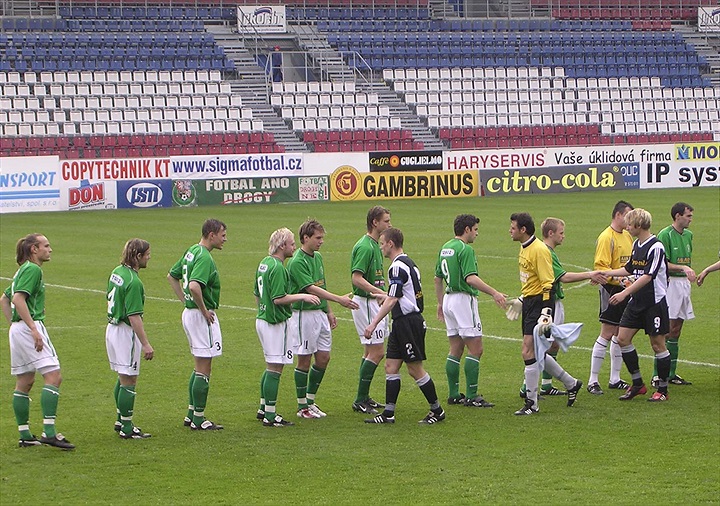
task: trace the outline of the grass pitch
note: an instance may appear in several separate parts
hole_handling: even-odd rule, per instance
[[[254,328],[253,276],[258,262],[266,254],[268,234],[283,225],[295,230],[306,217],[317,217],[327,229],[323,253],[329,290],[339,293],[349,292],[349,252],[365,229],[365,215],[371,202],[149,210],[3,215],[0,236],[0,284],[4,290],[15,271],[14,250],[16,239],[35,230],[49,236],[54,258],[44,268],[47,291],[47,325],[61,360],[64,379],[57,426],[78,448],[72,453],[47,447],[19,449],[11,401],[14,379],[10,376],[7,338],[0,339],[3,373],[0,377],[0,503],[37,504],[50,499],[57,504],[188,504],[202,501],[219,504],[258,504],[305,501],[321,504],[353,504],[377,500],[387,504],[492,502],[668,504],[718,503],[719,494],[720,349],[718,339],[720,275],[714,273],[692,294],[697,319],[686,323],[681,340],[679,374],[693,382],[692,387],[670,387],[670,402],[655,406],[641,398],[621,404],[614,390],[596,398],[583,390],[570,410],[562,398],[543,400],[539,416],[515,418],[511,413],[522,404],[517,394],[522,378],[519,323],[508,322],[487,296],[480,296],[486,347],[480,370],[480,392],[497,406],[491,410],[445,406],[449,418],[437,426],[417,426],[427,409],[423,396],[405,372],[394,426],[369,426],[350,407],[355,395],[361,350],[347,309],[334,307],[340,321],[334,335],[332,360],[316,400],[329,417],[319,420],[296,419],[292,367],[285,367],[277,410],[297,425],[286,429],[265,429],[255,420],[263,356]],[[444,369],[447,343],[442,326],[436,319],[432,278],[438,248],[451,237],[453,216],[469,212],[481,217],[480,234],[475,244],[482,279],[509,295],[518,295],[517,246],[507,234],[511,212],[530,211],[538,225],[547,215],[565,219],[567,238],[557,252],[567,270],[591,269],[595,238],[609,223],[613,203],[622,198],[653,213],[653,233],[670,223],[669,208],[678,200],[695,206],[693,266],[697,271],[717,260],[720,243],[720,188],[622,191],[454,200],[387,201],[393,224],[405,232],[406,250],[421,268],[426,297],[428,367],[443,402],[448,395]],[[227,427],[216,433],[196,433],[182,427],[192,362],[180,323],[181,309],[164,277],[171,265],[200,235],[201,222],[210,216],[224,220],[230,229],[224,250],[214,252],[222,280],[220,319],[224,337],[224,355],[215,360],[206,415]],[[138,236],[152,242],[152,259],[141,275],[146,287],[145,323],[157,358],[142,364],[134,421],[154,437],[143,441],[121,441],[112,430],[114,377],[107,364],[104,341],[106,280],[128,238]],[[586,284],[566,285],[566,320],[586,323],[577,346],[558,358],[570,373],[587,383],[591,347],[599,331],[596,288]],[[647,337],[640,334],[635,338],[644,377],[649,381],[652,365]],[[40,433],[40,377],[32,393],[31,428]],[[378,369],[370,392],[378,400],[384,399],[384,373]],[[599,378],[607,383],[608,359]],[[0,331],[7,336],[7,323],[3,320]]]

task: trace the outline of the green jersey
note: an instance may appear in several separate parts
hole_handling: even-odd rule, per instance
[[[216,265],[208,249],[198,243],[189,248],[170,270],[169,274],[174,278],[182,281],[182,288],[185,295],[185,307],[189,309],[197,309],[189,289],[190,282],[195,281],[200,284],[204,303],[208,310],[213,310],[219,308],[220,292],[220,280]]]
[[[257,317],[255,318],[263,320],[271,324],[276,324],[285,321],[291,317],[292,312],[290,305],[279,305],[274,303],[274,300],[283,297],[289,293],[290,283],[290,277],[288,272],[280,260],[272,256],[268,256],[263,259],[259,265],[256,273],[254,291],[255,296],[259,299]]]
[[[692,243],[693,233],[688,229],[684,229],[682,235],[671,225],[662,230],[657,234],[657,238],[662,242],[668,262],[679,265],[691,267]],[[669,276],[680,277],[686,277],[685,272],[672,272],[668,270]]]
[[[305,292],[307,287],[314,285],[326,290],[326,285],[322,257],[320,253],[315,251],[313,255],[308,254],[299,248],[288,262],[287,268],[290,278],[290,284],[289,293],[296,293]],[[298,310],[319,310],[328,311],[328,305],[326,299],[321,299],[320,305],[314,305],[303,301],[293,303],[292,308]]]
[[[107,309],[108,321],[115,326],[121,322],[130,325],[129,316],[143,314],[145,297],[144,291],[144,287],[136,271],[125,265],[120,265],[113,270],[109,278],[106,295],[108,303]]]
[[[45,287],[41,268],[36,264],[27,260],[18,270],[14,275],[12,284],[6,289],[4,293],[11,302],[14,294],[20,292],[27,294],[26,301],[31,318],[35,321],[44,321],[45,317]],[[12,322],[19,322],[21,319],[16,310],[14,304],[12,306]]]
[[[467,277],[474,274],[478,276],[478,267],[476,257],[473,248],[460,239],[454,238],[444,244],[439,253],[436,265],[435,276],[444,280],[446,285],[446,293],[459,292],[464,292],[474,296],[479,295],[479,290],[473,287],[466,282]]]
[[[383,257],[377,241],[366,234],[354,245],[351,256],[351,273],[360,272],[365,280],[376,287],[384,291],[385,289],[385,282],[383,268]],[[353,284],[353,294],[364,297],[369,297],[369,293],[356,287]]]
[[[552,290],[555,299],[564,299],[564,292],[560,278],[568,271],[565,271],[560,262],[558,257],[553,249],[548,246],[548,248],[550,251],[552,259],[552,264],[554,276],[554,280]]]

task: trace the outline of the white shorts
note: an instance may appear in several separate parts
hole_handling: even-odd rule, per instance
[[[129,376],[135,376],[139,375],[142,346],[139,339],[130,326],[122,322],[116,325],[108,324],[106,330],[106,347],[111,370],[116,371],[117,373]]]
[[[196,357],[210,358],[222,355],[222,337],[219,322],[217,315],[213,324],[209,325],[199,309],[191,309],[185,308],[182,314],[182,323],[189,343],[191,354]]]
[[[561,299],[556,299],[555,306],[553,316],[553,324],[560,325],[565,323],[565,316],[564,307],[563,303]]]
[[[292,364],[294,355],[293,349],[297,343],[297,337],[292,334],[291,327],[289,320],[276,324],[272,324],[260,319],[256,319],[256,330],[263,350],[266,363],[271,364]]]
[[[686,277],[679,277],[669,276],[669,283],[666,296],[670,319],[690,320],[695,318],[691,299],[691,285],[689,281]]]
[[[330,326],[327,314],[321,310],[310,310],[303,311],[293,310],[292,316],[289,322],[291,328],[290,334],[297,339],[294,350],[297,355],[311,355],[318,351],[330,352],[332,342],[332,338]]]
[[[12,323],[9,330],[10,356],[11,362],[11,375],[18,375],[38,371],[44,374],[60,369],[60,364],[56,353],[43,322],[39,321],[35,321],[36,327],[43,337],[44,345],[42,351],[38,352],[35,349],[35,342],[29,328],[23,321]]]
[[[361,344],[365,345],[372,344],[383,344],[388,334],[388,317],[384,318],[377,326],[375,331],[370,339],[365,339],[364,334],[365,328],[370,324],[375,316],[379,311],[379,305],[376,299],[363,297],[355,295],[353,299],[360,307],[356,310],[352,310],[352,315]]]
[[[478,311],[477,297],[464,292],[453,292],[445,294],[443,301],[443,311],[448,337],[455,337],[470,338],[482,336],[482,326]]]

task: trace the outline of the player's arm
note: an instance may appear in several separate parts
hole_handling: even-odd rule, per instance
[[[306,293],[300,293],[298,294],[286,294],[283,296],[272,299],[275,305],[288,305],[297,302],[303,302],[314,305],[320,305],[320,298],[315,295],[310,294]]]
[[[607,278],[602,272],[595,270],[596,271],[580,272],[565,272],[558,280],[564,283],[571,283],[589,280],[596,284],[604,284],[607,282]]]
[[[35,351],[41,352],[44,346],[42,336],[38,330],[34,320],[32,318],[26,300],[28,294],[17,290],[13,295],[12,302],[18,315],[21,319],[29,328],[35,344]]]
[[[167,276],[168,281],[170,284],[179,301],[183,304],[185,303],[185,295],[181,285],[179,279],[174,277],[170,272]]]
[[[444,321],[443,304],[445,292],[444,285],[444,278],[436,276],[434,279],[435,291],[436,297],[438,302],[437,305],[437,317],[440,321]]]
[[[214,323],[215,319],[215,315],[213,311],[207,309],[202,294],[202,287],[201,283],[195,280],[191,280],[188,285],[188,289],[193,301],[200,311],[203,316],[209,324]]]
[[[361,271],[353,271],[351,280],[354,287],[369,293],[384,294],[384,292],[379,288],[375,286],[365,279]]]
[[[498,307],[504,309],[506,305],[506,295],[499,292],[485,282],[475,274],[468,275],[465,280],[469,285],[492,297]]]
[[[609,302],[612,306],[618,304],[629,298],[633,294],[638,292],[641,288],[645,286],[653,280],[653,276],[650,274],[644,274],[639,277],[631,284],[626,288],[620,292],[615,294],[609,299]]]
[[[624,277],[629,276],[633,272],[629,271],[625,266],[620,268],[616,269],[601,271],[602,274],[607,277]]]
[[[383,303],[380,307],[378,312],[368,326],[364,329],[364,336],[366,339],[370,339],[378,324],[388,315],[399,299],[388,294],[385,298]]]
[[[681,272],[685,274],[688,279],[691,283],[695,282],[697,278],[697,274],[695,272],[690,266],[686,265],[672,263],[668,261],[668,272]]]
[[[4,315],[9,323],[12,323],[12,312],[11,303],[9,298],[4,292],[0,297],[0,306]]]
[[[128,319],[133,330],[140,341],[142,346],[143,355],[146,360],[151,360],[154,355],[154,349],[150,344],[145,331],[141,313],[140,314],[128,315]]]
[[[705,278],[709,273],[720,270],[720,261],[715,263],[708,266],[698,275],[697,282],[698,286],[702,286]]]
[[[318,298],[337,303],[349,309],[357,309],[359,308],[358,304],[351,299],[349,294],[342,296],[334,294],[320,287],[311,284],[305,287],[303,290],[308,293],[317,296]]]

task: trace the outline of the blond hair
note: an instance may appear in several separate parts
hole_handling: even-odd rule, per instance
[[[644,230],[649,230],[652,224],[652,217],[650,213],[644,209],[640,208],[635,208],[628,212],[625,216],[625,221],[627,225],[638,227]]]
[[[541,224],[541,230],[543,238],[547,238],[551,231],[555,233],[560,226],[565,226],[565,222],[561,219],[551,217],[547,217]]]
[[[274,255],[288,240],[293,238],[293,232],[287,228],[284,227],[274,231],[271,235],[269,239],[269,247],[268,251],[269,255]]]

